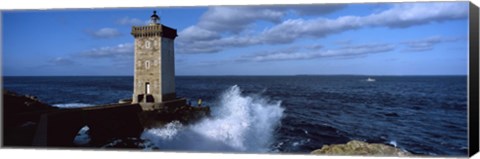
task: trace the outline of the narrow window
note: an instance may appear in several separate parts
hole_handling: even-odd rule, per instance
[[[148,69],[150,68],[150,62],[151,61],[147,60],[145,62],[145,68]]]
[[[150,94],[150,84],[148,81],[145,85],[145,88],[146,94]]]

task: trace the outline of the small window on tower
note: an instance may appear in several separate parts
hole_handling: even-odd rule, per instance
[[[148,69],[150,68],[150,61],[148,60],[146,61],[145,62],[145,68]]]
[[[145,46],[145,48],[149,49],[150,47],[151,49],[151,42],[150,41],[146,41]]]

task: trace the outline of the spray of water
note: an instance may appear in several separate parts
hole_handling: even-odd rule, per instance
[[[54,107],[63,108],[79,108],[88,107],[95,106],[91,104],[81,103],[65,103],[63,104],[53,104]]]
[[[142,134],[142,138],[154,143],[158,148],[166,150],[208,151],[223,151],[260,152],[267,152],[272,141],[275,127],[279,124],[281,118],[284,110],[281,106],[281,101],[271,101],[260,95],[242,95],[240,88],[236,84],[224,92],[220,97],[218,105],[212,113],[214,118],[205,119],[197,124],[188,126],[184,126],[177,122],[173,122],[161,128],[151,129],[147,130]]]

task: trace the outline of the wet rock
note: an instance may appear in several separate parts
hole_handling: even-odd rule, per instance
[[[357,155],[378,156],[411,156],[411,153],[405,151],[394,147],[382,144],[374,143],[369,143],[361,141],[353,140],[345,144],[341,144],[325,145],[320,149],[315,150],[310,153],[314,154],[337,155]]]
[[[115,139],[104,145],[100,148],[104,148],[123,149],[134,149],[153,150],[158,150],[158,148],[153,145],[154,144],[150,142],[142,139],[136,138],[123,138],[121,139]]]

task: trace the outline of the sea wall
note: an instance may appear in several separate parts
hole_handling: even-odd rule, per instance
[[[96,147],[100,147],[114,139],[131,138],[139,137],[145,127],[158,126],[176,120],[186,124],[200,119],[209,115],[209,107],[194,107],[185,105],[177,106],[165,106],[160,109],[153,111],[143,111],[139,104],[122,103],[118,104],[111,104],[80,108],[61,109],[53,107],[38,100],[32,96],[19,95],[8,91],[3,91],[4,123],[4,146],[33,146],[40,147],[44,146],[63,147],[75,147],[73,140],[81,128],[85,126],[89,128],[88,133],[91,139],[89,146]]]

